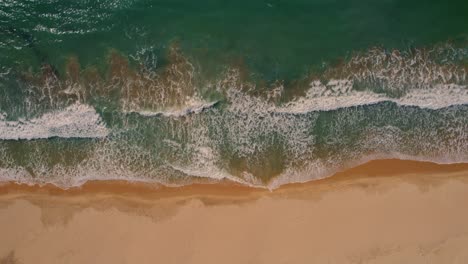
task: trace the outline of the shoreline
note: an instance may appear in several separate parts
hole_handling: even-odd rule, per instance
[[[80,187],[65,190],[52,186],[30,186],[11,183],[0,185],[0,263],[186,263],[266,263],[349,263],[353,264],[372,263],[468,263],[468,211],[464,209],[468,200],[468,164],[454,164],[442,165],[424,162],[393,160],[378,160],[338,173],[331,177],[306,183],[290,184],[271,191],[224,182],[217,184],[197,184],[180,187],[169,187],[127,182],[90,182]]]
[[[465,171],[468,172],[468,163],[460,163],[442,164],[424,161],[395,159],[379,159],[366,162],[360,165],[339,171],[329,176],[305,182],[290,183],[282,185],[275,189],[248,186],[225,179],[216,182],[196,183],[179,186],[167,186],[163,184],[138,181],[114,180],[94,180],[88,181],[81,185],[65,188],[49,183],[43,185],[35,184],[18,183],[12,181],[0,182],[0,197],[7,195],[18,194],[43,194],[57,196],[73,196],[85,194],[97,194],[101,193],[112,194],[125,194],[146,196],[150,196],[154,198],[177,196],[187,194],[188,196],[197,194],[239,196],[246,195],[254,193],[259,194],[269,194],[282,193],[294,189],[299,189],[325,185],[329,185],[366,178],[375,177],[386,177],[417,174],[426,174],[427,176],[435,174],[454,174]]]

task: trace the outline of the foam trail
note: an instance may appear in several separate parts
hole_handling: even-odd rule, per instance
[[[10,121],[5,121],[5,114],[0,115],[0,140],[41,139],[54,137],[69,138],[102,138],[108,136],[108,130],[102,121],[100,117],[93,108],[87,105],[76,103],[62,110],[44,114],[40,117],[28,120]]]

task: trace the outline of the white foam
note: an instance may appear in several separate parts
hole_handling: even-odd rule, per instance
[[[0,118],[0,139],[5,140],[32,139],[36,139],[56,137],[67,138],[102,138],[108,136],[108,130],[102,121],[100,117],[92,107],[84,104],[76,103],[62,110],[45,114],[40,117],[28,120],[10,121],[5,121],[5,118]]]
[[[454,105],[459,105],[468,104],[468,87],[460,85],[452,84],[445,85],[438,85],[431,89],[420,89],[410,90],[406,95],[399,99],[393,101],[401,105],[409,105],[418,106],[422,108],[437,109],[443,108]]]
[[[468,86],[452,84],[437,85],[427,89],[411,89],[403,96],[399,98],[392,98],[382,94],[369,91],[360,91],[352,90],[353,83],[348,80],[332,80],[326,84],[322,84],[319,80],[311,83],[311,87],[304,97],[299,98],[282,106],[270,108],[273,112],[293,113],[297,114],[315,111],[328,111],[343,108],[364,105],[369,105],[387,101],[394,102],[400,105],[411,106],[417,106],[422,108],[437,109],[443,108],[454,105],[459,105],[468,104]]]

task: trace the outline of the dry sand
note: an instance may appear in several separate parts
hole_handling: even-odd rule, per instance
[[[290,184],[272,192],[227,184],[202,185],[174,188],[117,182],[91,182],[79,188],[64,191],[51,186],[31,187],[11,183],[0,186],[0,263],[255,263],[468,263],[468,164],[445,165],[408,161],[385,160],[374,161],[323,180],[302,184]]]

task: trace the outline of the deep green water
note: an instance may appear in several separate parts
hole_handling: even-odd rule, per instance
[[[207,1],[174,0],[168,1],[103,0],[93,1],[6,1],[1,2],[0,24],[1,28],[1,62],[7,66],[13,64],[22,67],[48,62],[61,66],[69,55],[76,55],[83,65],[101,64],[110,49],[116,49],[126,55],[134,54],[143,48],[153,48],[157,55],[162,56],[166,47],[173,41],[179,42],[186,54],[205,67],[220,67],[237,59],[243,59],[253,70],[257,70],[269,78],[286,79],[306,73],[309,68],[343,57],[354,51],[367,49],[373,46],[382,46],[388,49],[402,49],[425,46],[466,36],[468,21],[468,2],[458,1],[362,1],[299,0],[277,1]]]
[[[184,184],[205,179],[227,178],[247,184],[275,187],[286,182],[308,180],[329,175],[337,169],[377,158],[407,158],[446,163],[468,162],[468,2],[459,0],[445,1],[334,1],[330,0],[246,1],[184,0],[150,1],[127,0],[73,1],[24,1],[2,0],[0,4],[0,179],[27,182],[52,182],[66,187],[91,179],[124,179]]]

